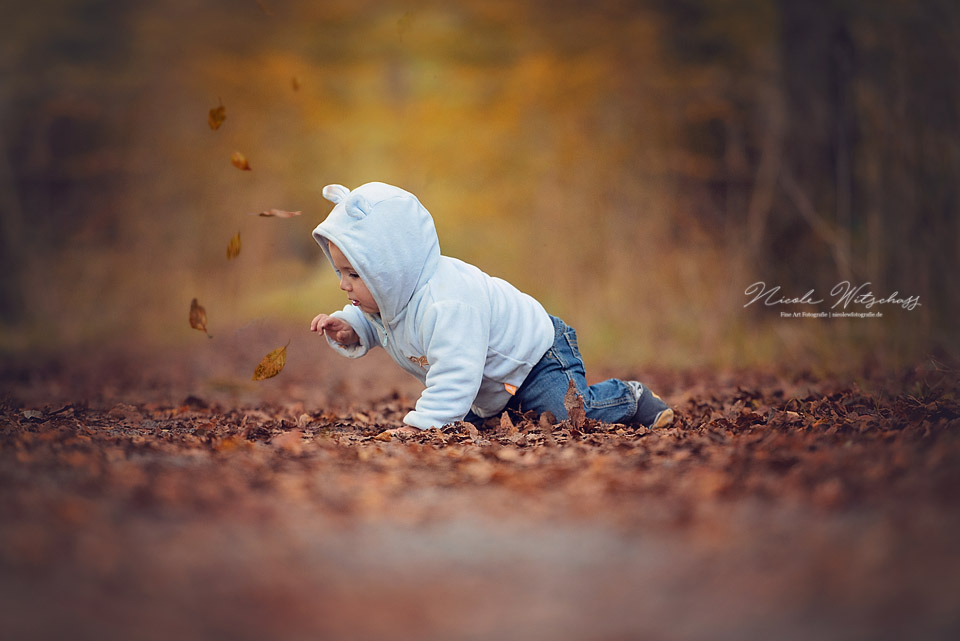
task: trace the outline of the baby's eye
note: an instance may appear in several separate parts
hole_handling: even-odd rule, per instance
[[[359,278],[359,276],[356,272],[352,272],[348,275],[352,278]]]

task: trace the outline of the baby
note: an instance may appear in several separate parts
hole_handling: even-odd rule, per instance
[[[373,182],[351,191],[340,185],[325,186],[323,196],[336,204],[327,218],[312,231],[340,279],[340,287],[350,299],[350,305],[330,315],[320,314],[311,322],[311,330],[324,335],[332,348],[349,358],[358,358],[379,344],[404,369],[418,378],[426,386],[415,406],[404,418],[404,424],[423,430],[464,420],[478,422],[507,408],[519,411],[552,412],[559,421],[568,417],[563,401],[571,380],[582,397],[587,417],[609,423],[639,424],[658,428],[671,424],[674,411],[640,382],[611,379],[588,386],[575,332],[561,320],[548,314],[539,302],[503,280],[488,275],[475,266],[441,254],[433,218],[414,195],[394,186]]]

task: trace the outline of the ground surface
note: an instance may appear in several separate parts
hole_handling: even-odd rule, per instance
[[[7,639],[573,639],[954,639],[960,634],[960,410],[955,373],[928,366],[869,381],[764,374],[654,373],[647,378],[679,411],[676,427],[661,431],[577,422],[556,423],[514,415],[480,431],[462,425],[403,439],[377,435],[397,425],[418,391],[383,360],[301,362],[293,356],[282,374],[259,385],[223,373],[251,369],[265,351],[253,341],[252,352],[212,366],[202,348],[189,355],[99,354],[39,364],[16,358],[4,364],[0,410],[0,637]],[[306,349],[295,340],[292,356]]]

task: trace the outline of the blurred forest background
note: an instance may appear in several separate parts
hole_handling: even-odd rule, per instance
[[[139,343],[165,349],[208,341],[186,323],[191,298],[206,306],[213,340],[258,322],[307,329],[310,317],[346,302],[309,232],[332,207],[319,194],[324,184],[387,181],[415,192],[436,218],[443,250],[515,283],[579,329],[588,364],[690,368],[774,364],[832,370],[864,366],[894,367],[958,354],[960,215],[960,6],[952,0],[653,0],[574,2],[563,0],[165,0],[36,0],[0,8],[6,35],[0,45],[0,205],[2,213],[0,352],[9,355]],[[799,307],[744,307],[746,286],[761,280],[795,297],[815,288],[822,299],[844,279],[871,283],[874,294],[921,297],[913,312],[886,304],[883,319],[781,319],[779,312]],[[270,207],[305,212],[287,221],[248,215]],[[227,121],[215,132],[207,125],[208,111],[223,104]],[[227,262],[226,245],[240,231],[242,254]],[[229,162],[235,150],[247,155],[252,171],[240,171]]]

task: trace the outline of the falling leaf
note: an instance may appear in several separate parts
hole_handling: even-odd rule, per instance
[[[207,318],[205,310],[198,302],[197,298],[193,298],[191,304],[189,316],[189,321],[192,328],[200,330],[207,334],[211,338],[207,328]]]
[[[568,389],[565,395],[564,401],[564,405],[567,410],[569,420],[574,428],[579,429],[584,426],[586,418],[582,397],[578,392],[572,380],[568,382]]]
[[[290,218],[302,215],[302,211],[297,211],[293,212],[279,209],[271,209],[266,211],[262,211],[258,213],[252,213],[249,215],[257,215],[263,217]]]
[[[226,254],[227,260],[231,260],[239,256],[241,249],[241,243],[240,232],[238,231],[236,235],[230,240],[226,250]]]
[[[406,11],[397,21],[397,30],[401,43],[404,36],[410,30],[413,20],[413,15],[410,11]]]
[[[252,380],[258,381],[273,377],[280,373],[285,366],[286,358],[286,350],[288,344],[272,351],[263,358],[257,366],[253,375]]]
[[[231,159],[231,163],[237,168],[241,170],[248,171],[252,170],[246,157],[240,152],[238,151],[233,153]]]
[[[299,79],[297,76],[293,76],[291,82],[292,87],[294,91],[299,91],[300,87],[301,89],[301,84]]]
[[[208,120],[209,125],[212,130],[217,130],[222,125],[226,118],[226,112],[225,107],[221,102],[219,106],[210,110]]]

